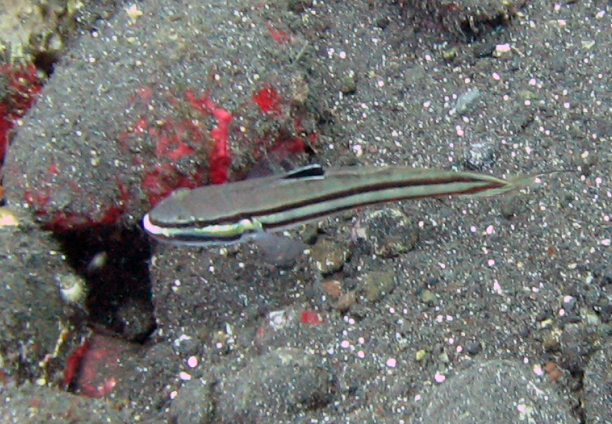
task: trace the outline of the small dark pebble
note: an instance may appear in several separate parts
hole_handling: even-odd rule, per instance
[[[388,17],[386,16],[380,16],[376,21],[376,26],[380,28],[381,29],[385,29],[389,25],[390,21]]]
[[[312,7],[312,0],[289,0],[287,3],[288,10],[289,10],[297,14],[302,13],[308,8]]]
[[[482,346],[480,342],[476,341],[475,341],[468,343],[466,346],[466,352],[471,355],[475,355],[479,354],[482,350]]]
[[[524,209],[524,205],[519,201],[520,197],[516,195],[514,196],[505,196],[502,201],[500,207],[500,212],[505,219],[510,219],[517,215]]]
[[[395,289],[396,285],[395,272],[391,271],[370,271],[362,274],[361,278],[364,297],[370,302],[378,302]]]
[[[145,301],[133,299],[127,299],[121,306],[117,312],[116,316],[122,327],[121,335],[128,341],[140,342],[144,342],[147,338],[156,328],[156,324],[151,305]]]
[[[550,319],[552,316],[552,311],[549,307],[538,312],[536,316],[535,317],[536,321],[541,322],[545,320]]]
[[[479,142],[471,143],[465,155],[465,164],[468,169],[481,172],[493,166],[495,162],[497,150],[495,145],[490,141]]]
[[[568,313],[574,313],[576,310],[576,304],[577,302],[575,297],[571,296],[569,296],[567,300],[563,302],[563,309]]]

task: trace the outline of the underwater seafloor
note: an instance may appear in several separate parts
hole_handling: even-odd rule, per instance
[[[58,61],[36,104],[18,125],[2,170],[6,204],[21,224],[0,226],[1,418],[6,423],[511,423],[612,423],[612,272],[610,261],[612,86],[610,72],[612,21],[609,2],[483,1],[244,1],[209,2],[157,0],[133,3],[107,2],[115,12],[90,19]],[[428,199],[356,209],[291,231],[286,235],[309,245],[307,254],[273,259],[254,243],[206,247],[162,245],[150,240],[141,228],[141,216],[173,189],[242,179],[267,158],[289,162],[306,157],[325,166],[394,165],[477,171],[502,177],[543,173],[535,184],[516,193],[492,198]]]

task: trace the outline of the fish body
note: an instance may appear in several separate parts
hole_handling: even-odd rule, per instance
[[[413,168],[401,166],[378,167],[374,166],[344,167],[325,169],[319,165],[311,165],[282,174],[263,178],[245,180],[222,185],[205,186],[193,189],[178,189],[152,209],[143,219],[144,229],[155,238],[163,242],[178,244],[205,245],[223,244],[243,241],[263,231],[275,231],[282,230],[353,208],[386,202],[454,195],[485,196],[498,195],[521,187],[513,182],[480,173]]]

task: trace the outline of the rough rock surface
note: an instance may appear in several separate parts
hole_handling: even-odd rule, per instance
[[[492,423],[497,422],[501,423],[520,422],[525,420],[539,423],[560,424],[579,423],[569,413],[570,406],[555,391],[548,382],[536,376],[531,369],[519,363],[495,360],[477,364],[449,379],[431,392],[425,399],[430,399],[425,410],[422,423],[426,424],[443,423]]]
[[[464,405],[466,416],[482,417],[485,386],[501,376],[526,397],[524,404],[500,394],[497,412],[509,419],[522,411],[545,420],[601,422],[612,401],[596,387],[603,382],[612,315],[610,227],[610,104],[611,12],[603,2],[489,1],[338,1],[218,2],[153,0],[117,6],[117,15],[94,20],[57,65],[36,106],[18,124],[2,174],[8,208],[32,214],[63,242],[58,248],[38,226],[13,233],[3,247],[11,274],[2,275],[7,316],[3,344],[10,375],[19,362],[16,347],[26,346],[25,379],[40,379],[36,362],[53,348],[59,330],[52,323],[64,316],[51,273],[67,271],[57,257],[63,253],[88,285],[83,318],[100,340],[115,344],[114,351],[85,343],[82,358],[97,356],[98,362],[69,361],[76,374],[68,386],[87,387],[130,415],[130,422],[227,422],[250,412],[290,423],[442,422],[453,406]],[[357,208],[290,234],[310,246],[311,253],[279,265],[268,263],[254,244],[202,248],[155,245],[140,230],[142,214],[174,188],[240,179],[266,156],[280,157],[304,149],[306,143],[324,166],[401,165],[447,169],[476,169],[502,178],[544,172],[539,182],[514,195],[497,198],[423,200],[392,205],[411,221],[386,220]],[[475,385],[434,411],[423,411],[431,385],[442,393],[467,380]],[[385,249],[355,239],[355,234],[371,225]],[[544,387],[527,371],[501,361],[528,364],[555,384]],[[308,379],[283,366],[281,351],[300,352],[292,362]],[[181,410],[181,400],[202,396],[202,408]],[[324,239],[332,246],[313,261],[312,252]],[[63,370],[58,366],[47,381],[60,388]],[[2,381],[5,398],[17,392],[10,378]],[[544,405],[531,383],[545,392],[553,402]],[[471,360],[500,367],[465,368]],[[409,237],[398,244],[393,233],[406,229]],[[295,387],[292,394],[262,389]],[[333,263],[326,270],[312,262]],[[117,372],[124,378],[94,374]]]

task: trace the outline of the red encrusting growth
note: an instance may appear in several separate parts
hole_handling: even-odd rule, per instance
[[[203,179],[204,170],[200,170],[186,176],[178,173],[172,164],[167,163],[162,165],[157,165],[151,170],[146,173],[143,180],[142,185],[147,194],[150,205],[154,205],[167,196],[176,189],[181,187],[190,188],[200,186]]]
[[[266,26],[270,34],[274,40],[275,41],[280,44],[285,44],[290,42],[291,41],[291,37],[289,33],[285,31],[274,28],[271,23],[267,22]]]
[[[99,209],[95,216],[91,215],[85,215],[74,212],[59,211],[49,212],[49,205],[53,194],[52,187],[42,187],[34,191],[30,190],[24,191],[24,200],[33,207],[37,216],[46,217],[44,228],[49,231],[55,232],[59,232],[81,228],[91,227],[97,225],[112,225],[117,223],[125,211],[127,203],[131,197],[126,185],[121,179],[117,178],[117,189],[119,194],[116,200],[112,205]],[[49,175],[55,175],[60,172],[53,163],[48,169]],[[79,192],[79,188],[75,183],[71,185],[73,192]]]
[[[305,310],[303,311],[302,311],[300,316],[300,320],[303,324],[318,325],[323,323],[323,320],[319,313],[315,311],[311,310]]]
[[[55,163],[52,163],[48,166],[47,171],[50,174],[57,175],[60,173],[59,170],[57,163],[53,162]]]
[[[280,97],[277,91],[271,86],[265,85],[262,89],[257,92],[253,95],[253,100],[259,107],[261,111],[265,113],[269,113],[280,114],[282,102]]]
[[[38,210],[46,206],[51,196],[51,188],[40,188],[36,191],[30,190],[26,190],[24,193],[24,198],[26,202],[30,205],[35,206]]]
[[[63,387],[68,390],[90,397],[97,398],[110,394],[118,383],[124,370],[121,369],[121,357],[127,351],[127,346],[121,341],[98,334],[93,334],[71,354],[66,362],[66,367],[64,372]]]
[[[277,128],[275,133],[269,133],[265,134],[265,138],[255,140],[255,144],[262,147],[253,153],[253,157],[258,160],[265,154],[270,158],[274,158],[274,160],[281,161],[289,157],[311,151],[317,140],[317,133],[310,133],[305,129],[300,115],[291,116],[294,112],[290,103],[285,101],[274,87],[264,84],[259,90],[253,93],[252,99],[262,113],[267,114],[266,119],[272,119],[278,123],[272,128]]]
[[[67,358],[64,373],[64,378],[62,383],[63,389],[68,389],[75,379],[79,371],[82,359],[85,353],[89,347],[89,342],[87,339],[81,346],[77,347],[71,355]]]
[[[3,161],[8,147],[8,136],[10,131],[15,126],[15,121],[25,115],[33,104],[42,87],[42,82],[39,77],[35,66],[32,64],[20,69],[14,69],[9,65],[4,65],[0,66],[0,75],[5,76],[8,80],[8,92],[5,98],[0,98],[0,165]]]
[[[166,155],[172,162],[176,162],[185,156],[190,156],[196,151],[188,144],[184,140],[191,138],[196,140],[200,138],[199,130],[195,133],[188,127],[189,119],[179,123],[169,122],[164,123],[160,129],[153,128],[149,130],[149,134],[155,136],[157,141],[155,151],[157,157],[161,158]]]
[[[225,109],[218,106],[206,95],[198,98],[190,91],[186,91],[185,96],[187,104],[204,116],[212,116],[218,123],[208,132],[204,130],[205,126],[196,118],[175,119],[171,117],[153,121],[142,116],[129,129],[118,136],[117,140],[124,152],[130,152],[134,136],[149,137],[154,141],[155,155],[158,160],[154,165],[146,166],[142,186],[151,205],[155,204],[179,187],[195,187],[201,185],[206,181],[204,169],[200,167],[186,175],[178,162],[187,157],[195,155],[203,151],[208,152],[208,181],[214,184],[227,182],[230,163],[229,132],[233,116]],[[134,101],[144,101],[152,99],[152,92],[146,87],[137,92]],[[166,100],[173,106],[184,109],[185,102],[172,95],[167,95]],[[147,162],[139,155],[135,155],[134,164],[142,165]]]
[[[196,109],[205,114],[211,114],[217,121],[217,126],[212,129],[210,135],[214,142],[213,148],[209,155],[209,179],[212,184],[221,184],[228,181],[229,169],[231,162],[229,143],[229,129],[233,118],[230,112],[223,108],[216,105],[208,96],[204,95],[197,99],[191,90],[185,93],[187,101]]]

